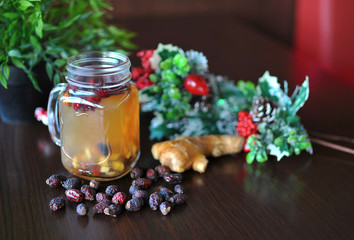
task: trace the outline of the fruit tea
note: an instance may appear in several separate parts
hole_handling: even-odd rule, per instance
[[[139,133],[139,110],[138,89],[133,85],[129,83],[113,88],[107,88],[87,89],[69,85],[63,92],[59,100],[59,116],[62,163],[67,170],[76,175],[86,179],[110,180],[121,177],[128,173],[135,164],[140,154]]]

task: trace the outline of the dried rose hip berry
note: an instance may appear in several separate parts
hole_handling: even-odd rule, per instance
[[[172,174],[174,173],[166,173],[163,177],[164,181],[170,184],[177,184],[182,182],[183,178],[184,177],[180,174],[178,173]]]
[[[138,190],[133,194],[132,198],[141,198],[145,201],[143,202],[148,202],[149,196],[148,192],[144,190]]]
[[[140,189],[144,189],[148,188],[151,184],[151,180],[144,178],[139,178],[135,180],[133,180],[132,184],[133,186],[137,186]]]
[[[110,201],[108,200],[104,200],[100,202],[98,202],[95,206],[94,204],[93,211],[95,213],[103,213],[104,209],[108,207],[109,207],[110,203]]]
[[[60,174],[53,174],[53,175],[49,177],[46,181],[46,185],[47,184],[51,187],[56,187],[60,186],[63,181],[66,181],[66,177]]]
[[[119,205],[112,204],[110,205],[104,209],[104,214],[114,217],[116,217],[120,214],[122,213],[122,207],[123,206]]]
[[[180,205],[184,203],[185,201],[186,203],[187,197],[186,195],[182,193],[177,193],[179,194],[176,194],[173,196],[174,202],[176,205]]]
[[[85,196],[85,200],[91,201],[95,200],[96,192],[96,190],[95,189],[88,186],[89,185],[84,185],[81,187],[81,191]]]
[[[165,173],[169,173],[171,171],[168,167],[161,165],[159,165],[155,167],[155,171],[158,173],[159,177],[163,177]]]
[[[53,211],[57,211],[62,208],[65,207],[65,199],[62,197],[58,197],[56,198],[55,198],[51,200],[49,205],[51,210]]]
[[[99,188],[100,184],[97,180],[93,179],[94,180],[91,180],[89,184],[90,186],[91,187],[97,190]]]
[[[81,203],[77,205],[76,210],[76,211],[78,215],[83,216],[87,215],[88,210],[87,206],[83,203]]]
[[[159,205],[160,205],[163,200],[163,198],[161,194],[157,192],[155,192],[151,194],[149,198],[149,204],[151,209],[153,210],[157,210]]]
[[[177,184],[176,186],[175,184],[174,191],[177,193],[184,193],[185,190],[183,186],[179,184]]]
[[[78,190],[76,189],[69,189],[65,191],[65,194],[68,200],[75,202],[82,202],[84,199],[84,194]]]
[[[126,203],[125,207],[127,209],[125,210],[132,211],[139,211],[141,209],[144,204],[144,202],[142,198],[134,198],[130,200]]]
[[[130,177],[133,179],[141,178],[142,177],[144,172],[142,168],[133,168],[130,173]]]
[[[113,197],[118,191],[119,193],[119,187],[116,185],[110,185],[106,188],[105,192],[108,197]]]
[[[156,181],[158,178],[158,174],[154,171],[156,170],[150,169],[148,169],[146,173],[146,178],[152,181]]]
[[[134,185],[130,186],[129,191],[130,194],[132,195],[138,190],[140,189],[136,186],[132,186]]]
[[[62,182],[62,186],[67,189],[80,189],[82,184],[82,182],[79,178],[75,177],[68,179],[67,180]]]
[[[125,204],[125,203],[127,199],[127,195],[123,192],[119,192],[115,194],[112,198],[112,202],[117,205],[121,205]]]
[[[159,192],[163,197],[165,201],[172,202],[174,201],[173,197],[173,193],[170,189],[163,187],[161,187],[160,190],[160,192]]]
[[[96,201],[99,202],[106,200],[109,200],[107,195],[104,193],[99,192],[99,193],[96,194]]]
[[[161,212],[163,215],[167,215],[170,211],[171,210],[171,206],[170,203],[166,202],[162,202],[159,206],[159,208]]]

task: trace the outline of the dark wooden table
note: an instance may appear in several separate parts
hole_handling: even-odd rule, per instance
[[[200,174],[190,171],[184,174],[184,183],[189,198],[187,204],[178,207],[166,216],[146,208],[138,212],[127,212],[116,218],[89,213],[88,217],[79,217],[75,212],[75,204],[68,204],[65,210],[54,213],[49,210],[48,204],[50,199],[64,193],[63,189],[57,190],[49,188],[45,183],[45,179],[54,173],[61,172],[69,175],[61,165],[59,148],[52,143],[47,128],[40,123],[15,126],[0,123],[0,239],[190,239],[354,239],[354,191],[353,184],[354,156],[314,144],[314,152],[312,156],[304,153],[299,156],[284,159],[280,162],[270,161],[264,164],[246,165],[244,153],[213,160],[209,165],[206,173]],[[231,17],[199,18],[151,20],[135,20],[123,22],[124,26],[139,33],[136,42],[143,48],[155,48],[159,42],[167,43],[171,42],[185,49],[192,49],[203,51],[208,58],[211,72],[228,76],[234,80],[242,79],[256,81],[266,70],[282,79],[287,79],[292,87],[302,82],[307,73],[310,77],[310,99],[300,113],[304,125],[310,131],[354,137],[353,87],[346,84],[320,70],[311,60],[298,55],[292,49]],[[148,168],[157,165],[150,153],[152,142],[148,140],[148,117],[141,115],[141,135],[142,155],[137,165]],[[114,182],[127,192],[131,181],[128,176]]]

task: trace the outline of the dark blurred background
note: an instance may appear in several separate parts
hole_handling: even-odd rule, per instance
[[[301,62],[304,56],[326,72],[354,86],[354,45],[354,0],[348,0],[110,0],[114,9],[111,13],[114,22],[124,23],[128,20],[139,21],[143,24],[145,18],[156,22],[174,18],[177,23],[180,18],[195,19],[226,18],[239,21],[248,26],[292,48],[297,59]],[[226,31],[234,31],[226,24],[222,26]],[[186,27],[181,24],[181,28]]]

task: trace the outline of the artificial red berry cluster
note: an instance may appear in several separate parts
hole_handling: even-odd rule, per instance
[[[236,129],[239,136],[243,136],[243,137],[247,138],[251,135],[256,134],[258,130],[258,126],[252,121],[252,116],[249,112],[245,111],[240,111],[238,114],[238,121]]]
[[[142,67],[136,67],[132,69],[132,78],[135,82],[136,86],[139,90],[147,87],[153,85],[153,82],[150,81],[149,76],[153,71],[151,67],[150,60],[153,54],[154,49],[149,49],[151,50],[143,50],[138,52],[137,55],[141,60],[141,63]]]

